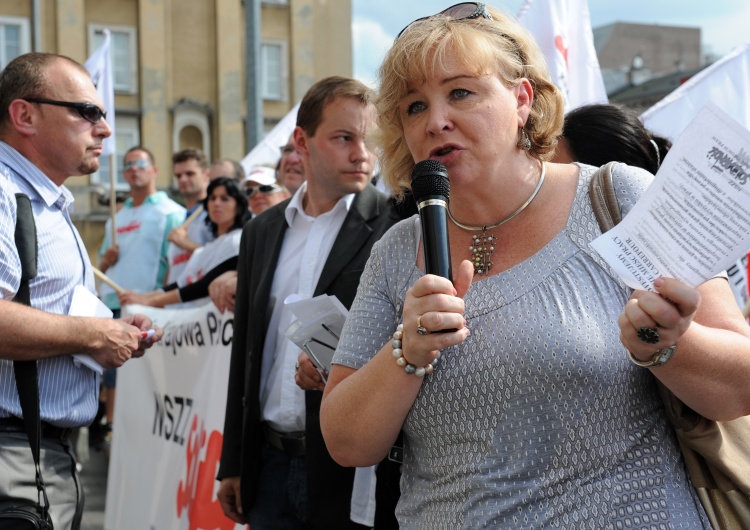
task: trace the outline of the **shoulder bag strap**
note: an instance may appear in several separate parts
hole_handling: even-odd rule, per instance
[[[23,418],[35,464],[36,476],[36,483],[39,494],[39,505],[44,501],[44,511],[48,509],[49,505],[45,490],[40,467],[40,451],[41,427],[37,364],[35,360],[30,361],[14,361],[14,370]],[[29,281],[37,276],[37,233],[30,200],[25,194],[16,193],[17,213],[15,232],[15,242],[21,263],[21,282],[14,301],[30,306],[30,292]]]

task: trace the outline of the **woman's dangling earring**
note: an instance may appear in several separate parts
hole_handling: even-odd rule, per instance
[[[517,147],[528,152],[531,148],[531,142],[525,130],[521,127],[519,127],[519,138],[517,143]]]

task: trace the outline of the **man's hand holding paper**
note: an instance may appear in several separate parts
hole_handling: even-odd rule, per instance
[[[325,387],[325,377],[328,373],[321,373],[321,370],[316,367],[312,360],[306,352],[300,352],[295,373],[295,383],[304,390],[313,390],[324,391]]]
[[[324,390],[327,376],[331,368],[331,361],[348,311],[335,296],[322,295],[309,299],[301,299],[296,296],[290,296],[284,302],[296,319],[291,324],[284,334],[302,350],[298,360],[295,375],[295,382],[302,388],[306,390]]]

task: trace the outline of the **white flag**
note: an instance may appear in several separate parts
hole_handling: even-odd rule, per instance
[[[552,80],[561,91],[565,100],[565,112],[584,105],[609,102],[607,96],[594,46],[587,0],[526,0],[519,10],[517,19],[534,37],[545,57]]]
[[[102,44],[86,61],[84,65],[88,71],[97,90],[98,95],[104,106],[107,116],[106,120],[112,131],[112,135],[102,141],[102,156],[107,156],[116,152],[115,145],[115,121],[114,88],[112,74],[112,66],[110,42],[111,42],[110,33],[108,29],[103,29],[104,39]]]
[[[641,115],[642,120],[648,129],[655,133],[674,140],[693,119],[707,102],[711,102],[726,112],[746,128],[750,130],[750,40],[691,78]]]
[[[241,161],[246,174],[255,166],[270,165],[278,164],[281,154],[280,148],[286,145],[291,134],[295,130],[298,110],[300,105],[298,102],[274,127]]]

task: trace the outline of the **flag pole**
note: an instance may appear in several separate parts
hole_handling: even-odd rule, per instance
[[[115,155],[114,153],[110,153],[109,157],[110,175],[110,195],[109,200],[111,224],[111,246],[115,246],[117,243],[116,236],[117,232],[116,221],[117,206],[116,201],[116,178]]]
[[[101,271],[95,267],[92,267],[93,272],[96,277],[101,281],[109,286],[119,294],[120,293],[124,292],[124,289],[112,280]]]
[[[182,228],[186,228],[203,212],[204,208],[202,204],[199,204],[196,208],[185,221],[181,226]]]

